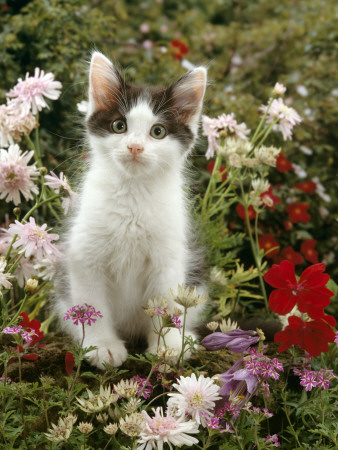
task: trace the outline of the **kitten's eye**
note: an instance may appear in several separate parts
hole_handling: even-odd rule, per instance
[[[123,133],[127,131],[127,125],[125,120],[121,119],[118,119],[113,122],[112,121],[111,127],[113,131],[114,132],[119,134]]]
[[[161,125],[156,124],[151,128],[150,133],[151,136],[156,139],[163,139],[167,134],[167,132],[165,128]]]

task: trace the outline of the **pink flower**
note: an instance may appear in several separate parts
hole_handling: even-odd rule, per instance
[[[2,330],[1,333],[8,334],[17,334],[21,332],[22,327],[20,324],[19,326],[7,327]]]
[[[234,113],[229,114],[223,114],[215,118],[210,118],[206,116],[202,116],[203,135],[208,137],[208,149],[206,153],[206,158],[208,159],[213,158],[220,144],[220,131],[227,137],[233,137],[241,139],[245,141],[248,140],[247,136],[250,132],[245,123],[238,124],[234,117]]]
[[[338,344],[338,332],[336,332],[334,342]]]
[[[21,201],[21,193],[27,201],[28,200],[33,199],[33,194],[38,195],[39,191],[37,187],[34,183],[34,180],[38,177],[39,173],[35,165],[35,163],[29,166],[28,164],[34,153],[33,151],[22,153],[18,145],[14,144],[9,146],[8,150],[2,149],[0,151],[0,199],[4,199],[8,202],[12,201],[17,206]]]
[[[66,311],[64,318],[64,320],[73,320],[73,324],[78,325],[79,323],[83,324],[87,323],[90,327],[92,322],[95,323],[98,318],[102,318],[103,316],[100,311],[96,311],[94,307],[86,303],[83,305],[77,305]]]
[[[276,447],[280,446],[280,444],[278,440],[278,435],[276,434],[272,435],[268,435],[265,439],[266,443],[269,445],[275,446]]]
[[[172,315],[170,318],[171,322],[179,329],[180,332],[181,328],[183,328],[181,321],[177,315]]]
[[[65,177],[62,171],[58,177],[55,173],[51,171],[51,175],[45,175],[45,179],[48,181],[43,184],[49,186],[52,190],[53,188],[55,193],[59,193],[62,187],[66,195],[62,200],[62,206],[66,215],[69,209],[69,208],[75,199],[76,195],[72,190],[67,180],[66,175]]]
[[[278,98],[273,100],[271,104],[270,108],[268,112],[266,122],[269,124],[273,123],[278,118],[278,122],[274,125],[273,129],[282,133],[284,140],[290,139],[291,141],[293,127],[302,121],[302,119],[296,111],[296,110],[291,107],[285,105],[282,98]],[[260,108],[263,114],[267,111],[267,106],[263,105]]]
[[[27,343],[31,343],[33,339],[33,336],[37,336],[37,334],[32,328],[28,331],[26,330],[22,330],[21,332],[21,336],[25,341]]]
[[[60,238],[57,234],[49,234],[47,229],[47,224],[40,226],[36,225],[34,217],[30,217],[30,222],[22,225],[19,221],[15,221],[15,224],[10,224],[9,228],[7,232],[13,237],[16,233],[20,238],[13,243],[13,248],[23,247],[19,251],[19,253],[25,253],[25,257],[35,256],[39,261],[46,257],[60,256],[60,252],[55,245],[51,242]]]
[[[43,70],[36,68],[34,75],[30,77],[27,72],[25,80],[19,78],[17,84],[7,94],[8,97],[14,98],[16,103],[22,107],[22,114],[25,115],[31,110],[34,115],[39,111],[48,106],[44,97],[54,100],[58,99],[61,93],[62,84],[58,81],[54,81],[54,75],[50,73],[45,74]]]
[[[37,126],[36,118],[30,112],[26,115],[22,115],[21,110],[16,104],[15,108],[13,104],[14,103],[10,102],[6,105],[0,105],[0,147],[7,147],[12,144],[14,144],[14,141],[20,142],[23,135],[29,135],[33,129]]]

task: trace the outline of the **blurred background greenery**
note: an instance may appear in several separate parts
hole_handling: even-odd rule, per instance
[[[259,106],[268,100],[272,88],[277,81],[287,85],[286,103],[292,105],[303,118],[302,124],[295,128],[294,139],[285,143],[279,134],[273,134],[270,144],[281,146],[288,159],[305,171],[304,179],[299,179],[299,171],[284,173],[273,170],[270,181],[273,185],[280,185],[284,200],[294,192],[289,190],[296,183],[318,177],[329,197],[297,192],[298,201],[310,203],[311,222],[298,225],[291,230],[284,230],[285,204],[266,214],[264,232],[273,232],[284,246],[291,245],[298,249],[300,239],[316,238],[320,261],[325,260],[330,276],[338,278],[338,269],[335,258],[338,252],[338,179],[337,175],[338,161],[336,148],[337,134],[338,90],[337,83],[337,28],[334,22],[334,14],[337,4],[335,0],[282,0],[275,2],[268,0],[114,0],[110,1],[56,0],[0,0],[0,101],[5,103],[6,93],[26,72],[33,73],[35,67],[54,73],[56,79],[63,83],[63,96],[49,111],[41,115],[41,127],[46,164],[51,168],[57,167],[70,175],[83,151],[81,144],[81,116],[75,105],[86,98],[87,82],[87,63],[92,49],[98,49],[120,65],[131,82],[155,84],[169,83],[186,71],[190,64],[208,66],[210,83],[208,89],[204,113],[212,117],[220,114],[234,112],[238,122],[244,121],[252,130],[257,126]],[[195,153],[194,164],[198,170],[197,190],[202,191],[208,176],[205,157],[206,141],[201,139]],[[243,227],[234,210],[228,210],[223,227],[229,236],[231,226],[236,231],[243,231]],[[236,253],[245,254],[245,246],[236,248]],[[211,253],[211,263],[216,261],[217,255]]]

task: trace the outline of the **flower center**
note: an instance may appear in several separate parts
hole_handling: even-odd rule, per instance
[[[195,392],[192,396],[190,400],[191,407],[199,407],[203,406],[204,402],[204,398],[202,393],[199,392]]]
[[[168,432],[177,428],[177,423],[175,419],[171,417],[158,417],[160,418],[156,418],[152,419],[149,425],[152,431],[157,434],[161,436],[168,434]]]
[[[291,291],[292,295],[296,295],[295,296],[299,294],[300,292],[304,290],[304,286],[302,284],[298,283],[297,283],[296,287]]]

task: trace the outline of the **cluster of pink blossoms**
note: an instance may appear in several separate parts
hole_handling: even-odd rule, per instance
[[[334,378],[338,378],[338,377],[333,374],[333,370],[321,369],[319,371],[311,370],[311,365],[307,365],[301,368],[293,367],[294,374],[300,377],[300,385],[306,388],[306,391],[311,391],[314,387],[318,387],[328,389],[330,385],[330,381]]]
[[[96,322],[97,318],[102,318],[103,316],[100,311],[96,311],[94,307],[85,303],[86,304],[74,306],[65,312],[64,320],[72,320],[74,325],[78,325],[79,323],[84,324],[91,326],[91,324]]]
[[[27,343],[31,343],[33,339],[34,336],[38,336],[34,329],[30,328],[30,330],[26,330],[20,325],[17,326],[9,327],[4,328],[0,333],[7,334],[13,334],[20,335],[23,340]]]

